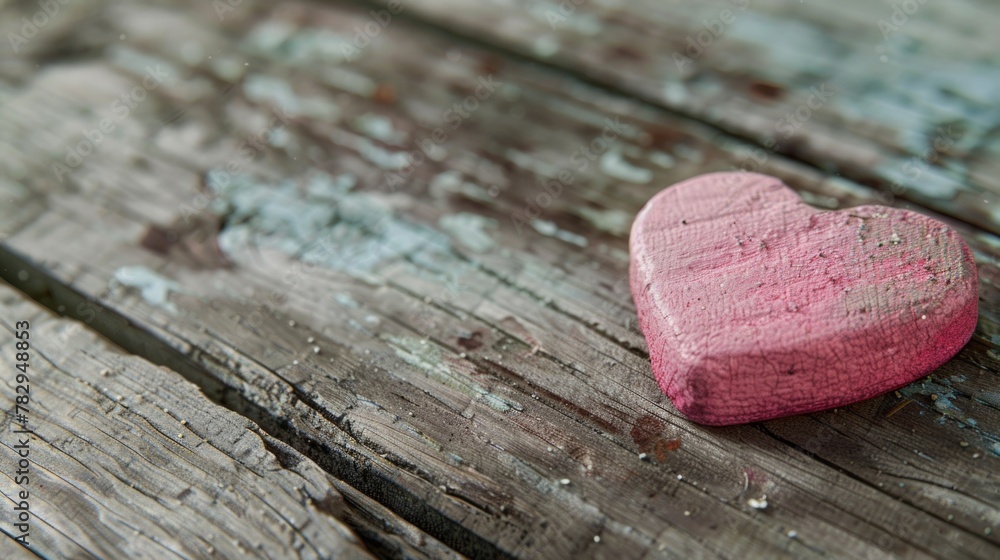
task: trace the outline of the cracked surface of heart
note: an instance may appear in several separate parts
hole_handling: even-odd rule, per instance
[[[807,205],[776,177],[739,172],[702,175],[665,189],[648,202],[637,217],[631,232],[630,283],[656,381],[681,412],[698,423],[721,425],[751,422],[833,408],[867,399],[902,386],[928,374],[956,354],[970,339],[978,319],[976,270],[971,251],[957,233],[942,222],[914,212],[879,206],[863,206],[835,211],[819,211]]]

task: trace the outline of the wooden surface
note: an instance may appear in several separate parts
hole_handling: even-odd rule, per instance
[[[527,2],[522,0],[485,0],[470,11],[462,0],[429,0],[407,4],[406,14],[419,16],[468,37],[489,42],[705,122],[760,143],[767,151],[784,154],[831,174],[841,175],[874,187],[885,196],[910,200],[1000,234],[1000,178],[996,161],[1000,151],[1000,113],[994,100],[1000,68],[994,31],[1000,23],[1000,10],[987,0],[958,0],[940,4],[923,0],[847,0],[836,2],[769,0],[632,0]]]
[[[5,469],[4,494],[12,498],[11,488],[28,488],[32,518],[28,541],[40,555],[62,558],[143,558],[224,556],[272,558],[286,554],[307,558],[369,558],[356,538],[338,518],[347,506],[328,476],[316,464],[266,434],[247,419],[208,401],[196,386],[177,375],[134,356],[125,355],[78,322],[58,318],[5,285],[0,290],[0,345],[13,349],[16,323],[28,322],[33,360],[29,361],[30,399],[27,428],[31,429],[29,483],[14,484],[13,472]],[[14,380],[19,371],[8,362],[0,366],[5,382],[0,404],[5,411],[14,409]],[[4,454],[14,454],[16,442],[7,439]]]
[[[338,3],[269,3],[248,1],[220,16],[209,3],[86,4],[56,20],[0,68],[0,275],[24,293],[133,353],[120,378],[136,387],[150,372],[183,377],[217,405],[201,419],[208,426],[243,420],[259,425],[262,457],[303,456],[345,500],[341,520],[374,555],[389,557],[862,557],[994,557],[998,551],[1000,430],[999,244],[987,203],[944,203],[918,195],[893,201],[943,219],[966,238],[979,265],[980,321],[970,345],[927,379],[890,394],[834,411],[730,428],[704,428],[682,417],[656,386],[628,287],[628,230],[635,212],[660,188],[691,176],[761,161],[756,170],[780,177],[818,207],[837,208],[886,200],[863,173],[832,174],[805,156],[766,151],[723,130],[757,138],[699,114],[664,110],[620,77],[596,85],[584,67],[567,62],[537,64],[513,53],[498,32],[455,20],[477,43],[436,30],[443,12],[460,19],[463,11],[431,2],[405,7],[362,48],[341,50],[373,17],[370,6]],[[75,168],[65,155],[106,117],[116,126]],[[114,99],[130,94],[158,64],[164,77],[121,119]],[[60,521],[62,534],[109,536],[78,519]],[[6,5],[3,35],[33,4]],[[280,462],[271,491],[278,497],[295,467]],[[528,20],[526,9],[510,6],[503,21]],[[88,359],[75,360],[69,378],[88,375]],[[404,165],[411,149],[430,154],[414,167]],[[987,187],[969,180],[960,192],[983,193]],[[605,61],[610,73],[641,69]],[[211,406],[191,390],[189,406]],[[49,429],[71,421],[54,414]],[[337,533],[323,530],[314,547]],[[129,557],[124,547],[105,556]]]

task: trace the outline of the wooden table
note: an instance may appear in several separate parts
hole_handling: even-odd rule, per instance
[[[57,558],[495,558],[883,558],[996,558],[1000,552],[1000,113],[997,103],[1000,10],[984,0],[819,3],[752,0],[689,2],[651,0],[298,2],[252,0],[92,2],[2,2],[0,29],[9,42],[0,58],[0,272],[0,381],[4,419],[0,556]],[[830,209],[875,202],[919,210],[950,223],[975,251],[980,278],[980,320],[974,339],[958,356],[923,381],[844,409],[736,427],[707,429],[680,416],[654,383],[627,282],[629,225],[638,208],[663,187],[701,172],[750,169],[781,177],[814,206]],[[17,546],[16,506],[29,490],[31,549]],[[29,486],[18,483],[18,427],[30,427]],[[28,381],[18,383],[17,342],[30,330]],[[19,384],[31,385],[26,417],[15,417]]]

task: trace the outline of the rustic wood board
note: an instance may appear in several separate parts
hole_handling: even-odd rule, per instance
[[[951,219],[975,250],[980,268],[981,321],[973,344],[924,383],[838,411],[727,429],[705,429],[678,415],[653,382],[627,285],[627,228],[636,210],[661,187],[700,172],[728,169],[747,160],[754,147],[701,124],[482,49],[452,42],[400,21],[386,27],[355,61],[338,60],[340,43],[371,19],[365,10],[325,5],[245,3],[220,21],[208,6],[176,13],[138,6],[119,6],[69,36],[54,51],[38,50],[42,73],[31,75],[32,57],[3,69],[1,192],[4,278],[54,308],[75,315],[128,350],[180,372],[216,401],[243,414],[344,482],[458,551],[473,556],[565,557],[570,556],[942,556],[991,557],[997,550],[998,503],[996,466],[1000,413],[996,405],[998,268],[996,236]],[[173,78],[153,90],[85,162],[59,181],[51,163],[101,118],[86,107],[103,107],[142,80],[145,64],[171,64]],[[760,170],[780,176],[813,202],[830,208],[879,200],[877,191],[772,154]],[[400,156],[445,123],[448,108],[468,97],[491,74],[502,84],[393,189]],[[286,129],[246,161],[238,151],[282,106],[291,110]],[[571,155],[593,141],[616,116],[625,128],[608,150],[579,170]],[[574,179],[546,203],[539,179],[556,180],[563,169]],[[208,173],[240,162],[223,191],[211,190]],[[765,493],[770,507],[760,511],[747,504]],[[189,215],[209,198],[219,208]]]
[[[28,438],[28,483],[16,483],[12,471],[5,470],[2,491],[7,501],[20,501],[18,492],[27,488],[31,515],[28,541],[34,551],[46,557],[77,558],[239,557],[271,558],[291,553],[304,558],[370,558],[358,540],[338,517],[346,507],[343,498],[318,466],[290,448],[275,454],[275,443],[252,422],[207,400],[196,386],[172,372],[122,352],[76,321],[61,319],[5,285],[0,287],[0,345],[6,357],[14,355],[16,324],[27,321],[30,340],[28,425],[34,436],[12,434],[13,413],[5,421],[4,460],[6,465],[16,464],[19,438]],[[0,404],[5,412],[14,410],[15,379],[19,372],[8,358],[0,366],[3,382]],[[6,532],[10,535],[12,504],[6,504],[2,515]]]
[[[790,2],[783,0],[633,1],[567,0],[486,0],[470,10],[462,0],[399,1],[377,0],[373,5],[402,5],[399,17],[417,18],[452,30],[461,36],[498,46],[712,124],[832,173],[878,187],[885,194],[911,200],[1000,234],[1000,111],[993,100],[1000,69],[995,30],[1000,23],[1000,12],[986,0],[960,0],[944,3],[909,0],[818,2]]]

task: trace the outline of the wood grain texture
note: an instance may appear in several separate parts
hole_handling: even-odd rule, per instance
[[[13,355],[15,323],[30,322],[30,430],[29,502],[31,510],[29,541],[33,552],[48,558],[200,558],[213,557],[272,558],[290,555],[303,558],[370,558],[351,531],[338,519],[346,508],[330,477],[308,459],[273,439],[248,420],[209,402],[196,387],[175,373],[123,353],[75,321],[59,319],[5,285],[0,287],[0,345],[5,355]],[[9,359],[0,364],[3,386],[0,408],[13,411],[15,369]],[[6,529],[12,522],[10,505],[22,486],[15,484],[12,470],[4,469],[2,492],[6,499],[2,517]],[[5,465],[16,464],[15,436],[8,433],[14,418],[7,414],[3,451]]]
[[[1000,440],[1000,410],[989,404],[998,374],[996,236],[953,219],[946,222],[968,239],[980,269],[980,320],[973,344],[922,384],[841,410],[733,428],[705,429],[679,415],[654,383],[628,288],[627,236],[631,218],[662,185],[741,164],[755,148],[712,128],[397,20],[349,61],[339,47],[372,19],[367,9],[288,2],[276,7],[248,0],[220,21],[209,5],[190,4],[182,11],[147,5],[116,6],[36,56],[4,68],[0,170],[2,254],[4,278],[135,352],[194,380],[210,398],[244,415],[339,479],[461,554],[480,557],[963,557],[990,558],[996,553],[997,481],[991,445]],[[60,181],[51,167],[101,119],[87,108],[104,108],[143,79],[147,63],[171,67],[172,77],[150,93],[86,160]],[[874,190],[773,155],[761,166],[821,206],[838,207],[880,201]],[[490,76],[502,84],[487,100],[475,97],[476,89]],[[403,158],[427,148],[421,164],[406,166]],[[769,506],[760,511],[747,503],[766,494]]]
[[[1000,234],[1000,181],[995,162],[1000,151],[1000,116],[991,94],[1000,75],[995,29],[1000,25],[1000,12],[987,0],[959,0],[946,3],[920,0],[850,0],[834,3],[753,0],[664,1],[656,0],[560,0],[556,1],[486,0],[470,10],[462,0],[404,1],[404,16],[423,19],[467,37],[497,46],[755,140],[768,153],[781,153],[881,190],[884,195],[913,201]],[[757,162],[745,162],[745,170],[762,172]]]
[[[694,421],[715,426],[764,420],[844,406],[897,389],[927,375],[953,357],[970,339],[977,323],[977,275],[972,253],[961,238],[943,223],[914,212],[877,206],[862,206],[834,212],[817,212],[777,178],[751,173],[713,173],[690,178],[657,194],[637,215],[630,238],[631,289],[657,381],[679,410]]]

